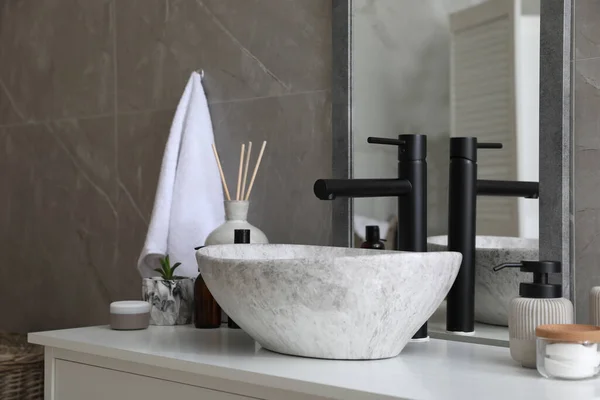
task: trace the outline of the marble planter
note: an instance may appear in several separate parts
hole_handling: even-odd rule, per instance
[[[444,252],[434,253],[415,253],[332,247],[285,245],[234,244],[207,246],[196,252],[200,271],[210,291],[226,313],[234,319],[241,328],[265,348],[276,352],[300,356],[333,359],[377,359],[397,356],[413,335],[433,313],[444,299],[456,277],[462,257],[459,253]]]
[[[144,278],[142,282],[142,292],[143,300],[151,304],[150,319],[150,325],[183,325],[191,323],[194,310],[194,284],[195,278],[187,278],[172,280],[165,280],[156,276],[155,278]]]
[[[511,300],[519,295],[519,282],[531,282],[530,274],[520,272],[518,268],[508,268],[498,272],[492,271],[493,267],[503,263],[539,259],[539,241],[535,239],[528,239],[511,237],[477,236],[476,241],[475,268],[475,321],[493,325],[508,326],[508,316]],[[441,251],[446,250],[447,236],[437,236],[428,238],[428,251]]]

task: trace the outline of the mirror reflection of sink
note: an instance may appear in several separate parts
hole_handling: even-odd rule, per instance
[[[447,252],[416,253],[332,247],[264,244],[210,245],[196,252],[200,272],[210,291],[226,313],[247,333],[265,348],[276,352],[307,357],[335,359],[377,359],[397,356],[412,336],[433,313],[444,299],[456,278],[462,257],[460,253]]]
[[[521,273],[518,268],[505,269],[496,273],[491,269],[497,265],[509,262],[518,262],[524,260],[539,260],[539,240],[511,237],[477,236],[476,241],[475,270],[475,321],[483,323],[504,326],[508,326],[508,310],[511,299],[518,296],[519,283],[531,281],[527,273]],[[428,237],[428,251],[446,251],[447,236]]]

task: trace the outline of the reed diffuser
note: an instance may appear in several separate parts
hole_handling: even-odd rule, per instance
[[[216,160],[220,175],[226,199],[224,203],[226,221],[220,226],[210,233],[205,242],[205,245],[224,244],[234,243],[234,233],[236,229],[246,229],[250,230],[251,234],[252,243],[268,243],[268,239],[262,231],[249,223],[248,224],[247,217],[249,206],[249,200],[255,181],[265,150],[267,142],[264,140],[262,145],[251,175],[249,185],[247,182],[252,150],[252,142],[248,142],[247,151],[245,143],[241,145],[236,189],[235,194],[235,199],[231,200],[231,196],[222,167],[219,154],[214,144],[212,146],[213,152]]]

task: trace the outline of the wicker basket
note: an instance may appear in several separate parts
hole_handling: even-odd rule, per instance
[[[44,386],[44,360],[43,347],[27,343],[26,335],[6,333],[0,332],[0,399],[5,400],[34,400],[43,399]]]

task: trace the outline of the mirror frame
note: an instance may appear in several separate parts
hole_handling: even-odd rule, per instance
[[[540,259],[559,260],[563,263],[563,296],[573,300],[574,287],[571,283],[571,278],[574,274],[572,260],[573,252],[572,149],[571,120],[572,106],[571,80],[572,26],[573,0],[542,0],[540,12],[540,82],[545,82],[540,88],[540,215],[545,215],[540,220]],[[332,0],[332,171],[333,178],[344,179],[352,178],[352,47],[352,16],[353,0]],[[351,247],[353,241],[352,222],[352,201],[348,199],[335,199],[332,205],[332,222],[333,246]]]
[[[352,14],[353,0],[332,0],[332,135],[332,178],[337,179],[350,179],[353,175],[352,167],[353,163],[352,152],[352,72],[351,68],[352,62]],[[351,199],[338,198],[333,201],[332,208],[332,242],[333,246],[348,247],[353,244],[352,220],[353,211]]]
[[[575,276],[572,262],[574,253],[573,244],[574,229],[573,222],[573,159],[572,155],[573,139],[571,130],[572,114],[572,34],[573,0],[543,0],[541,4],[540,81],[545,83],[540,88],[540,213],[545,218],[540,218],[540,259],[557,260],[562,262],[563,268],[562,280],[564,297],[574,300],[574,285],[571,277]]]

